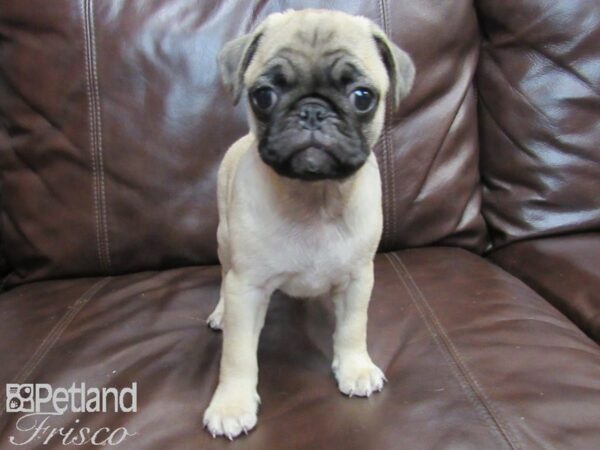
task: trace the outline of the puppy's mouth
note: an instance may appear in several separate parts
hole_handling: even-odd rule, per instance
[[[336,178],[337,168],[340,163],[334,155],[321,146],[316,145],[312,145],[305,148],[298,149],[292,154],[287,163],[289,166],[286,173],[295,178],[299,178],[309,181],[316,181],[325,179]]]
[[[280,176],[308,181],[333,180],[342,180],[352,175],[363,165],[369,153],[357,150],[350,152],[329,138],[325,143],[311,135],[308,139],[300,139],[296,133],[295,138],[277,145],[272,142],[260,142],[259,147],[259,152],[263,161],[275,170]]]

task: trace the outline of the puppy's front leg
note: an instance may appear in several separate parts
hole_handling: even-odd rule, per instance
[[[334,335],[334,358],[332,366],[340,391],[348,396],[370,396],[373,392],[381,390],[386,379],[383,373],[372,361],[368,353],[366,340],[367,334],[367,312],[374,281],[373,262],[358,271],[345,289],[334,292],[333,300],[335,304],[336,320],[336,327]]]
[[[231,439],[253,428],[256,424],[258,407],[260,400],[256,390],[258,377],[257,349],[260,332],[263,326],[269,299],[269,293],[248,283],[233,270],[229,270],[223,284],[224,291],[223,346],[220,369],[219,383],[208,408],[206,409],[203,422],[213,436],[223,435]]]

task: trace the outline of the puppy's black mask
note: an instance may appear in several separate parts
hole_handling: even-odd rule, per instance
[[[262,160],[282,176],[310,181],[332,179],[343,179],[355,173],[367,160],[370,150],[365,134],[378,107],[379,93],[366,76],[352,62],[351,55],[342,50],[320,59],[318,64],[303,64],[302,58],[307,62],[309,55],[298,54],[297,50],[284,48],[277,56],[272,59],[263,73],[248,90],[249,101],[258,122],[259,152]]]

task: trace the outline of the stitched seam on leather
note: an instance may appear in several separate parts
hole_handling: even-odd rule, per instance
[[[88,115],[90,138],[90,151],[92,167],[92,182],[96,243],[99,262],[102,269],[105,269],[105,262],[101,240],[101,232],[100,228],[98,192],[97,179],[98,181],[96,158],[96,134],[95,105],[94,107],[95,98],[92,92],[92,83],[90,55],[89,27],[88,22],[88,0],[81,0],[81,9],[84,40],[84,58],[85,64],[86,86],[88,101]]]
[[[397,254],[393,254],[406,275],[409,282],[413,287],[424,305],[429,316],[432,320],[435,327],[439,331],[444,344],[455,362],[471,388],[501,433],[511,447],[518,450],[522,448],[521,442],[516,432],[502,416],[488,396],[482,386],[464,361],[464,359],[457,348],[452,341],[428,301],[403,262]]]
[[[393,144],[393,139],[391,135],[392,107],[392,102],[388,97],[386,100],[385,123],[384,121],[386,144],[388,148],[389,168],[389,173],[388,171],[392,200],[390,206],[390,230],[388,238],[390,246],[394,246],[395,232],[397,223],[396,216],[396,208],[397,204],[396,193],[396,177],[395,162]],[[391,37],[392,33],[392,24],[390,20],[389,8],[389,4],[387,0],[382,0],[386,34]]]
[[[27,382],[31,375],[54,347],[58,340],[75,317],[83,308],[98,292],[102,288],[110,281],[111,277],[106,277],[99,280],[89,288],[70,306],[66,312],[52,328],[43,340],[29,360],[25,364],[13,379],[12,382],[20,384]],[[3,390],[0,394],[0,404],[5,405],[5,393]],[[0,419],[5,412],[4,405],[0,410]]]
[[[104,241],[105,249],[104,249],[108,272],[111,272],[111,260],[108,230],[107,207],[104,168],[104,162],[102,132],[103,128],[102,123],[102,117],[99,82],[97,64],[96,37],[94,17],[94,4],[93,0],[89,0],[90,9],[89,12],[89,17],[91,41],[92,71],[94,78],[95,97],[97,124],[97,136],[98,154],[97,152],[100,180],[100,201],[102,224],[102,232]]]
[[[413,291],[408,284],[405,278],[401,273],[398,267],[389,254],[385,255],[410,297],[411,301],[430,334],[434,342],[440,351],[452,374],[477,412],[481,417],[483,422],[489,426],[492,433],[504,444],[504,440],[494,425],[493,421],[487,415],[484,408],[477,399],[472,391],[465,382],[451,356],[440,340],[437,331],[431,322],[427,318],[426,314],[422,307],[417,300]]]
[[[412,302],[426,326],[432,338],[440,350],[451,371],[469,400],[493,433],[498,438],[512,450],[518,450],[522,448],[520,442],[512,432],[493,406],[479,383],[475,378],[466,365],[429,304],[408,270],[398,255],[394,253],[392,256],[385,254],[388,260],[409,294]],[[397,260],[398,265],[394,263],[392,257]]]
[[[385,112],[383,132],[381,137],[382,153],[382,163],[381,167],[382,183],[384,189],[383,198],[384,220],[384,229],[382,235],[384,245],[389,246],[394,227],[394,199],[389,197],[396,195],[391,189],[391,183],[392,163],[389,135],[390,131],[389,126],[391,113],[390,100],[386,98],[385,107]],[[379,21],[383,30],[387,33],[388,23],[386,1],[380,0],[378,3]]]
[[[94,23],[93,0],[82,0],[82,16],[84,33],[86,77],[90,126],[90,134],[94,199],[97,244],[99,259],[102,270],[106,272],[111,272],[111,262],[106,207],[106,202],[103,155],[102,130],[101,107],[97,66],[95,32]]]

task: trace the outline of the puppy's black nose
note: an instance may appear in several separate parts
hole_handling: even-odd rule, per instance
[[[311,102],[302,103],[299,108],[299,117],[303,128],[313,130],[321,128],[321,123],[327,116],[328,112],[328,108],[324,105],[317,102]]]

